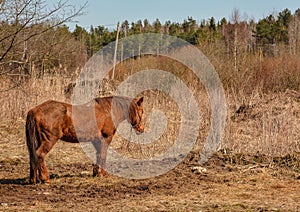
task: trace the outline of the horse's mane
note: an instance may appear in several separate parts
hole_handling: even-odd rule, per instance
[[[133,99],[133,98],[122,96],[109,96],[107,97],[99,97],[94,99],[98,104],[104,106],[108,104],[111,106],[107,108],[112,108],[112,110],[116,110],[120,112],[122,111],[123,114],[128,114],[129,112],[129,108],[131,103]]]

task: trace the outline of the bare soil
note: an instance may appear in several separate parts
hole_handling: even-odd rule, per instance
[[[262,102],[257,99],[257,103],[239,107],[229,107],[229,118],[223,146],[231,149],[224,149],[214,154],[206,164],[200,166],[207,171],[193,171],[193,168],[199,166],[197,162],[199,152],[195,150],[188,155],[185,160],[174,169],[163,175],[149,179],[139,180],[125,179],[112,175],[107,178],[92,178],[92,163],[84,153],[79,144],[68,144],[60,141],[49,154],[46,159],[51,177],[51,184],[29,185],[29,158],[25,142],[24,128],[25,124],[23,119],[12,121],[1,120],[0,125],[0,211],[300,211],[300,163],[299,140],[299,104],[300,96],[296,96],[284,94],[277,97],[266,99]],[[252,102],[256,102],[254,96]]]
[[[225,149],[216,153],[207,163],[201,166],[207,170],[199,173],[191,170],[197,165],[198,152],[191,152],[184,161],[174,169],[163,175],[154,178],[142,180],[123,179],[112,175],[107,178],[92,178],[92,164],[78,145],[59,142],[49,155],[47,162],[51,176],[51,184],[28,185],[29,168],[27,151],[23,137],[22,121],[14,127],[10,125],[7,129],[8,123],[1,125],[0,162],[0,211],[300,211],[300,153],[289,154],[283,157],[275,157],[271,158],[264,155],[237,154]],[[21,139],[14,140],[17,136]]]

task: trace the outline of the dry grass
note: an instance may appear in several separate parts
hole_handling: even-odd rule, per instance
[[[263,94],[257,90],[248,96],[237,93],[233,90],[226,92],[228,111],[227,124],[223,141],[223,146],[226,150],[216,153],[205,165],[207,173],[197,174],[192,172],[191,168],[196,165],[197,155],[200,151],[210,126],[210,116],[209,101],[205,93],[200,88],[197,94],[197,99],[201,112],[201,119],[199,136],[195,152],[187,157],[185,161],[174,169],[163,175],[154,178],[143,180],[130,180],[112,176],[108,178],[92,178],[92,167],[91,162],[78,144],[59,142],[49,154],[46,160],[51,177],[51,185],[27,185],[29,172],[28,154],[25,143],[24,118],[24,111],[48,98],[68,101],[64,95],[64,88],[63,84],[68,85],[68,79],[53,78],[54,83],[49,83],[49,78],[29,81],[27,95],[21,95],[21,91],[12,90],[5,93],[0,93],[0,99],[6,106],[2,108],[6,113],[1,113],[2,119],[0,127],[0,210],[8,211],[147,211],[300,211],[299,199],[300,185],[299,154],[293,152],[299,151],[300,107],[300,97],[299,92],[289,90],[281,93]],[[132,157],[143,158],[153,156],[156,150],[162,151],[172,144],[172,138],[176,136],[179,120],[176,114],[176,106],[165,94],[154,91],[145,91],[145,116],[147,117],[153,108],[164,111],[171,122],[166,135],[159,141],[166,144],[156,143],[144,146],[131,144],[126,148],[118,143],[113,144],[119,151]],[[107,81],[106,88],[116,87],[118,83]],[[24,110],[19,106],[25,101]],[[276,157],[283,154],[288,154],[283,157]],[[127,143],[121,143],[127,147]]]
[[[233,70],[233,61],[224,54],[224,46],[206,46],[204,52],[210,59],[220,76],[226,92],[227,110],[227,123],[222,144],[224,151],[216,153],[204,166],[209,172],[200,174],[192,173],[191,168],[197,164],[197,158],[203,146],[210,127],[210,103],[204,88],[190,70],[178,63],[162,57],[148,57],[129,60],[116,66],[116,77],[115,81],[107,80],[99,90],[99,96],[111,95],[121,82],[132,74],[144,69],[158,69],[168,71],[179,77],[193,93],[198,104],[201,116],[199,134],[195,148],[182,164],[165,174],[152,179],[142,180],[133,180],[123,179],[113,176],[107,179],[96,179],[91,177],[91,162],[78,144],[58,143],[47,157],[47,165],[51,174],[52,184],[32,186],[27,185],[29,171],[28,154],[25,143],[25,132],[24,128],[26,112],[32,107],[49,99],[70,102],[70,93],[65,95],[66,88],[71,88],[75,78],[58,76],[45,76],[41,78],[20,78],[0,76],[1,89],[0,94],[1,107],[0,120],[0,210],[9,211],[54,211],[58,210],[67,211],[107,210],[112,211],[200,211],[300,211],[299,159],[300,149],[300,64],[299,56],[291,56],[283,53],[272,58],[265,58],[260,55],[238,55],[237,70]],[[149,117],[153,109],[162,110],[168,120],[167,130],[156,142],[149,144],[131,143],[117,135],[112,145],[114,149],[132,158],[149,158],[162,153],[172,145],[177,135],[181,119],[178,106],[167,94],[154,90],[142,92],[145,97],[145,120],[146,130],[150,130]]]
[[[271,155],[283,155],[295,151],[300,151],[300,137],[299,133],[300,129],[299,117],[300,111],[300,95],[298,91],[286,90],[283,92],[276,92],[264,93],[262,88],[257,85],[250,94],[247,88],[248,84],[246,82],[244,86],[238,90],[233,87],[226,89],[226,93],[228,114],[226,127],[222,147],[231,149],[237,152],[247,152],[254,153],[258,152]],[[0,92],[1,112],[0,116],[2,125],[9,125],[14,126],[16,120],[24,120],[28,109],[46,100],[51,99],[70,102],[69,98],[70,94],[65,95],[65,90],[74,80],[57,76],[46,76],[41,79],[28,78],[20,87],[12,89],[8,89],[15,84],[3,76],[1,82],[2,92]],[[201,115],[199,137],[198,137],[196,149],[201,149],[205,141],[210,125],[210,105],[204,88],[191,71],[177,62],[171,61],[170,59],[161,57],[146,57],[127,61],[121,64],[116,67],[116,79],[113,81],[107,79],[99,91],[99,95],[111,95],[121,82],[129,75],[145,69],[158,69],[168,71],[179,77],[188,87],[192,91],[199,106],[199,110]],[[131,143],[124,139],[116,136],[114,147],[117,150],[137,158],[147,157],[162,153],[173,144],[175,138],[178,134],[178,129],[180,122],[180,115],[178,107],[174,101],[167,95],[158,91],[153,90],[142,92],[145,97],[145,118],[146,130],[150,128],[148,118],[153,110],[160,110],[165,114],[169,122],[166,133],[156,142],[147,145]],[[273,69],[279,69],[278,64],[274,62],[270,63],[268,58],[263,64],[263,70],[267,70],[272,65]],[[297,69],[297,64],[293,59],[284,65]],[[242,85],[239,81],[240,77],[236,77],[237,83]],[[296,71],[292,68],[291,72]]]
[[[300,152],[300,138],[299,134],[300,128],[300,97],[298,92],[287,90],[286,92],[260,95],[257,92],[240,102],[237,98],[228,97],[229,113],[223,146],[232,149],[237,152],[261,153],[273,156],[281,156],[293,152]]]
[[[146,132],[151,130],[150,136],[156,134],[161,134],[158,139],[151,142],[150,144],[148,140],[143,141],[139,136],[132,132],[129,137],[137,142],[130,142],[130,140],[125,139],[117,133],[116,138],[114,138],[114,142],[112,145],[113,149],[122,154],[126,155],[127,157],[143,159],[155,157],[160,155],[167,151],[170,147],[174,145],[175,139],[178,135],[181,120],[180,113],[176,104],[171,98],[162,92],[158,91],[144,91],[141,95],[145,96],[144,118],[146,116],[145,127]],[[154,111],[161,111],[165,115],[167,120],[167,124],[166,128],[164,132],[160,132],[160,129],[153,125],[161,123],[154,120],[149,120],[150,115]],[[126,128],[124,129],[128,131],[130,129]]]
[[[1,106],[0,120],[13,121],[19,119],[19,118],[24,119],[28,110],[33,107],[49,99],[61,101],[67,101],[64,91],[68,85],[71,81],[71,78],[60,77],[56,76],[45,76],[42,78],[27,78],[20,79],[16,77],[11,78],[3,76],[0,77],[1,85],[0,96]]]

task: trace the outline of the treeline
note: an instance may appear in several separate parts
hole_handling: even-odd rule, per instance
[[[71,8],[71,12],[66,14],[69,5],[61,1],[51,10],[42,11],[45,6],[45,2],[41,0],[25,0],[23,1],[4,1],[0,8],[0,74],[10,76],[29,76],[40,77],[47,73],[50,74],[55,73],[67,75],[72,75],[83,66],[88,59],[105,46],[116,39],[117,27],[111,30],[104,26],[91,26],[89,30],[78,25],[71,31],[65,24],[81,13],[82,7],[77,10]],[[223,80],[239,77],[244,77],[231,74],[231,71],[245,73],[252,65],[254,74],[253,81],[257,81],[258,77],[267,75],[262,71],[274,69],[268,67],[276,63],[270,60],[262,61],[262,58],[274,58],[286,54],[293,56],[293,61],[299,61],[300,51],[300,8],[292,12],[287,8],[277,14],[272,14],[257,21],[242,18],[239,10],[234,9],[229,19],[223,18],[217,21],[214,17],[200,21],[189,17],[181,23],[168,21],[163,23],[158,19],[151,23],[147,19],[130,22],[126,20],[120,23],[119,34],[120,39],[127,36],[140,33],[162,33],[181,38],[200,48],[212,62],[218,71],[227,70],[227,74]],[[293,71],[294,75],[300,75],[298,70]],[[291,68],[299,66],[291,64]],[[260,64],[256,65],[258,59]],[[251,59],[251,55],[256,56]]]
[[[198,45],[222,41],[227,45],[228,49],[233,53],[237,46],[244,46],[250,53],[261,49],[266,56],[275,53],[271,50],[276,45],[286,45],[291,49],[291,53],[295,54],[300,41],[300,9],[297,9],[293,14],[288,8],[275,15],[270,15],[258,21],[257,23],[253,20],[242,20],[238,10],[233,10],[232,17],[229,21],[225,18],[217,21],[213,16],[209,19],[198,22],[190,16],[181,23],[168,21],[162,24],[158,18],[151,24],[147,19],[129,23],[127,20],[121,23],[119,36],[120,38],[140,33],[162,33],[181,38],[189,42],[194,45]],[[89,57],[109,43],[115,40],[117,31],[111,31],[103,26],[91,26],[89,31],[80,26],[76,25],[75,29],[72,34],[76,40],[85,44],[87,51]]]

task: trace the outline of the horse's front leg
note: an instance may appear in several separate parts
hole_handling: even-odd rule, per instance
[[[94,141],[93,144],[96,150],[96,164],[93,165],[93,177],[102,176],[108,177],[108,173],[105,171],[106,167],[106,161],[107,151],[110,141],[109,143],[106,139],[102,139],[100,140]]]

